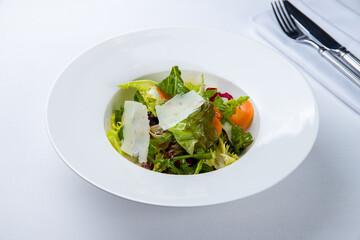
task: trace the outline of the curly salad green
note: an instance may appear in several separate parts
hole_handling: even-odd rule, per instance
[[[139,165],[147,169],[158,172],[172,174],[196,174],[210,172],[224,167],[233,163],[239,159],[239,155],[253,142],[252,135],[245,131],[251,124],[253,117],[254,110],[247,96],[235,99],[228,93],[221,93],[215,88],[206,88],[202,74],[201,84],[190,82],[185,83],[181,77],[181,73],[178,67],[174,66],[171,70],[170,75],[160,82],[149,80],[141,80],[133,81],[117,86],[127,90],[131,88],[136,90],[132,101],[125,101],[111,116],[111,128],[107,133],[107,137],[114,148],[123,156],[136,158]]]

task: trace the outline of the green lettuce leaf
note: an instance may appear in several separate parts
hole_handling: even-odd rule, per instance
[[[243,152],[253,141],[251,133],[248,132],[244,133],[242,132],[242,128],[232,124],[231,135],[231,140],[230,140],[233,145],[232,150],[237,154],[239,154]]]
[[[190,166],[187,164],[185,159],[180,161],[180,169],[181,173],[186,175],[190,175],[194,174],[196,170],[197,164],[195,164],[191,166]]]
[[[119,109],[120,110],[114,110],[112,115],[110,119],[111,131],[110,129],[107,133],[107,137],[110,142],[117,152],[118,151],[121,155],[125,156],[129,156],[129,155],[122,151],[121,148],[123,137],[123,133],[122,116],[124,112],[124,107],[122,104]]]
[[[184,174],[184,173],[181,169],[177,168],[172,160],[168,159],[164,159],[160,164],[157,170],[155,171],[160,172],[162,172],[166,170],[167,169],[171,170],[170,171],[169,173],[180,174]]]
[[[205,161],[205,159],[200,159],[202,160],[199,160],[195,170],[194,174],[199,174],[202,169],[202,167]]]
[[[122,116],[124,112],[124,107],[125,106],[121,105],[119,110],[115,110],[114,113],[115,119],[113,120],[117,123],[122,121]]]
[[[120,108],[119,110],[115,110],[111,117],[111,126],[112,130],[116,131],[119,139],[122,140],[123,140],[123,131],[122,122],[122,117],[124,110],[124,106],[120,106]]]
[[[202,74],[201,83],[199,94],[200,96],[205,97],[203,95],[205,91],[205,87],[204,74]]]
[[[214,157],[212,152],[210,151],[211,152],[202,153],[198,153],[191,155],[183,155],[177,156],[173,158],[173,161],[185,159],[189,158],[202,159],[212,159]]]
[[[225,132],[229,141],[230,141],[231,144],[232,142],[232,127],[234,124],[230,121],[231,122],[227,121],[223,121],[222,126],[222,128]],[[224,138],[223,139],[224,141]]]
[[[246,147],[250,145],[253,141],[251,133],[243,133],[242,128],[233,124],[231,121],[225,121],[222,126],[225,131],[232,146],[230,150],[235,153],[237,154],[241,154],[246,148]]]
[[[183,155],[174,157],[171,161],[171,162],[175,163],[176,161],[180,161],[180,166],[179,171],[180,169],[180,174],[187,174],[185,175],[192,174],[196,174],[200,173],[203,169],[204,162],[209,159],[213,158],[213,153],[211,152],[206,152],[202,149],[198,149],[197,153],[193,155]],[[187,158],[188,160],[189,158],[193,159],[197,159],[197,162],[191,166],[189,166],[186,162]]]
[[[172,132],[176,140],[182,148],[183,147],[189,154],[193,154],[194,150],[200,148],[206,151],[212,144],[213,142],[217,140],[217,131],[215,127],[212,123],[215,116],[215,113],[212,102],[205,102],[199,109],[193,113],[187,118],[168,130]]]
[[[210,90],[206,90],[205,87],[204,79],[204,75],[202,73],[202,79],[199,91],[199,95],[205,100],[209,101],[210,98],[215,95],[217,91],[216,89]]]
[[[169,76],[163,80],[159,83],[157,85],[160,89],[161,90],[166,93],[172,97],[176,95],[177,94],[183,94],[189,92],[189,88],[185,87],[184,82],[181,77],[181,72],[178,67],[179,66],[173,66]]]
[[[170,132],[165,132],[160,138],[152,139],[150,140],[150,144],[156,146],[167,142],[171,142],[173,139],[173,134]]]
[[[162,165],[163,161],[164,163],[165,158],[165,154],[159,152],[159,153],[156,154],[154,159],[152,161],[154,165],[153,170],[153,171],[157,171]]]
[[[117,151],[121,154],[123,154],[122,150],[121,149],[121,142],[118,136],[118,132],[114,130],[109,130],[107,134],[107,137],[110,142],[115,149]]]
[[[207,166],[213,167],[215,163],[215,154],[213,150],[210,150],[211,156],[212,157],[207,158],[203,158],[205,159],[204,164],[209,165]]]
[[[200,87],[199,95],[205,100],[209,101],[210,98],[215,95],[217,91],[216,89],[210,90],[206,90],[205,87],[204,79],[204,75],[202,73],[202,81]]]
[[[209,164],[203,163],[202,167],[200,171],[200,173],[204,173],[213,171],[214,170],[213,167],[208,165]]]
[[[164,153],[160,153],[156,154],[154,160],[152,160],[154,167],[153,171],[163,172],[163,171],[167,170],[171,173],[178,174],[185,174],[185,175],[201,173],[211,171],[214,169],[207,164],[203,163],[209,159],[214,159],[214,153],[210,151],[211,152],[206,152],[202,149],[198,149],[196,154],[190,155],[180,155],[176,156],[169,160]],[[196,162],[190,167],[185,161],[190,158]],[[179,163],[175,166],[176,161]]]
[[[190,127],[188,121],[184,120],[183,121],[179,123],[173,127],[168,130],[172,132],[175,138],[179,145],[185,149],[189,154],[193,154],[195,145],[198,141],[198,140],[194,135],[194,133],[189,130]]]
[[[110,119],[111,127],[113,130],[118,131],[120,130],[121,126],[121,121],[122,113],[120,116],[119,111],[120,110],[116,110],[112,115]]]

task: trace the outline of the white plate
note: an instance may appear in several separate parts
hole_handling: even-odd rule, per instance
[[[316,101],[310,87],[296,68],[276,52],[252,40],[233,34],[215,30],[180,28],[164,28],[144,30],[128,33],[106,41],[93,47],[82,54],[67,66],[55,83],[49,97],[47,111],[47,127],[52,144],[65,163],[79,175],[96,186],[116,195],[139,202],[167,206],[201,206],[222,203],[252,195],[270,187],[284,178],[300,164],[309,152],[315,140],[318,129],[318,111]],[[167,175],[146,170],[132,163],[118,154],[109,143],[105,134],[104,123],[111,110],[116,107],[114,100],[119,92],[117,85],[149,74],[168,71],[176,64],[186,75],[205,73],[206,82],[217,86],[224,91],[228,91],[236,96],[245,93],[251,97],[256,109],[254,123],[250,130],[256,140],[249,150],[235,163],[222,169],[209,173],[190,176]]]

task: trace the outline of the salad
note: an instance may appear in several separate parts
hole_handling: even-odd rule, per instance
[[[142,80],[132,81],[118,86],[126,91],[132,89],[136,91],[132,101],[126,101],[113,112],[110,120],[111,128],[107,133],[107,137],[114,148],[123,156],[136,158],[137,164],[145,168],[153,171],[171,174],[196,174],[210,172],[224,167],[233,163],[239,159],[239,155],[253,142],[252,135],[246,131],[251,125],[254,114],[254,108],[247,95],[235,99],[227,92],[221,93],[217,88],[205,87],[203,74],[200,85],[193,82],[184,82],[181,76],[181,71],[175,65],[171,70],[170,75],[160,82],[149,80]]]

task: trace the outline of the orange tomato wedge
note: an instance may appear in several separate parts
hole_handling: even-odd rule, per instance
[[[233,116],[232,114],[231,121],[237,126],[239,126],[245,131],[249,128],[253,120],[254,113],[254,109],[252,104],[248,99],[247,101],[243,103],[243,104],[236,108],[236,112]]]
[[[157,87],[157,90],[161,98],[165,100],[166,101],[172,98],[170,97],[172,96],[170,96],[166,93],[162,91],[162,90]]]
[[[218,137],[219,137],[222,131],[222,127],[221,122],[219,119],[220,118],[214,117],[213,122],[212,122],[216,129],[217,129],[217,133]]]
[[[215,107],[214,106],[215,113],[215,117],[219,119],[223,118],[222,117],[222,113]]]
[[[220,111],[215,107],[214,108],[215,112],[215,116],[212,123],[213,123],[213,124],[217,130],[218,137],[219,137],[222,131],[222,127],[221,122],[222,115]]]

